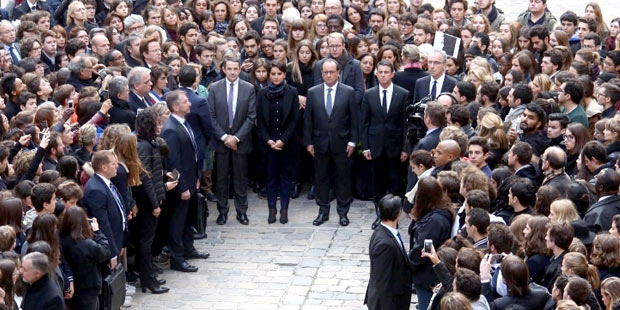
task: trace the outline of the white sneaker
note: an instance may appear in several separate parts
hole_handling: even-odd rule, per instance
[[[132,297],[128,296],[126,296],[124,302],[125,303],[121,306],[124,308],[127,308],[132,306]]]
[[[129,284],[126,284],[126,294],[127,296],[131,296],[135,294],[136,290],[137,289],[133,286]]]

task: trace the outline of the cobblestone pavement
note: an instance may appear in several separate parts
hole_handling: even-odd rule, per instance
[[[171,289],[168,294],[158,295],[135,293],[132,309],[281,309],[285,310],[328,309],[362,309],[369,273],[368,241],[372,233],[370,227],[375,218],[373,202],[354,201],[349,212],[350,225],[346,227],[339,226],[335,205],[331,208],[330,221],[318,227],[311,225],[319,209],[314,202],[302,197],[291,201],[288,224],[267,224],[267,201],[259,199],[252,193],[249,202],[250,226],[243,226],[236,221],[234,209],[229,214],[229,222],[223,226],[216,225],[217,210],[214,203],[210,203],[211,215],[208,219],[208,239],[194,242],[199,251],[208,251],[212,256],[206,260],[193,260],[189,262],[199,267],[198,273],[183,273],[166,269],[162,277]],[[406,236],[407,219],[403,219],[400,224],[402,236]]]

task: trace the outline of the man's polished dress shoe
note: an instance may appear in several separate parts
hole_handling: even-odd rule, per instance
[[[249,220],[246,214],[244,213],[242,214],[237,214],[236,218],[239,222],[240,223],[244,225],[248,225],[249,224]]]
[[[197,272],[198,270],[198,268],[194,266],[190,265],[185,261],[180,264],[181,265],[171,264],[170,268],[173,270],[175,270],[183,272]]]
[[[193,239],[195,240],[199,240],[207,238],[207,234],[205,233],[194,233],[193,235]]]
[[[152,285],[142,286],[142,291],[144,294],[147,290],[147,289],[153,294],[161,294],[169,292],[169,288],[165,287],[159,285],[151,284]]]
[[[166,284],[167,281],[164,279],[159,279],[155,278],[155,280],[159,285],[163,285]]]
[[[293,184],[293,190],[291,194],[291,198],[294,199],[298,198],[300,194],[301,190],[301,184],[297,182],[296,182],[294,183]]]
[[[373,223],[371,227],[373,230],[378,227],[379,223],[380,225],[380,220],[378,217]]]
[[[192,251],[194,252],[185,253],[184,255],[185,259],[205,259],[209,257],[211,255],[208,253],[204,252]]]
[[[222,225],[226,224],[227,220],[227,215],[223,214],[220,214],[217,219],[216,222],[218,225]]]
[[[314,187],[312,184],[307,194],[307,198],[308,200],[312,200],[315,199]]]
[[[341,215],[340,218],[339,222],[341,226],[345,226],[349,225],[350,222],[347,216],[345,215]]]
[[[319,214],[315,220],[313,221],[313,225],[316,226],[322,225],[325,222],[329,220],[329,214],[325,213],[319,213]]]

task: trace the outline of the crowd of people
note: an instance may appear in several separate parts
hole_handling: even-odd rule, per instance
[[[217,203],[217,225],[226,225],[232,198],[237,222],[248,226],[248,191],[267,199],[269,224],[288,224],[290,199],[313,199],[318,206],[315,226],[329,221],[331,201],[336,200],[338,224],[347,227],[349,206],[354,199],[373,201],[377,215],[371,245],[371,274],[366,301],[370,309],[409,309],[413,286],[421,309],[620,309],[620,193],[620,17],[606,22],[596,1],[586,5],[583,12],[564,12],[558,19],[548,10],[546,0],[532,0],[516,20],[507,20],[491,0],[447,0],[443,8],[418,0],[349,0],[187,0],[48,0],[15,0],[0,11],[0,309],[99,309],[103,278],[121,267],[127,278],[125,306],[130,306],[136,285],[154,294],[168,293],[162,267],[183,272],[199,271],[190,261],[210,257],[195,248],[193,240],[204,238],[205,203]],[[461,38],[459,52],[450,56],[432,43],[437,32]],[[395,226],[402,214],[410,220],[408,252]],[[386,244],[396,247],[396,251],[383,251]],[[385,255],[397,255],[386,263]]]

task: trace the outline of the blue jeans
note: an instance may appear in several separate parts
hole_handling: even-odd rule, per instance
[[[433,293],[430,289],[414,285],[415,289],[416,289],[416,293],[418,300],[418,309],[421,310],[427,310],[431,300]]]

